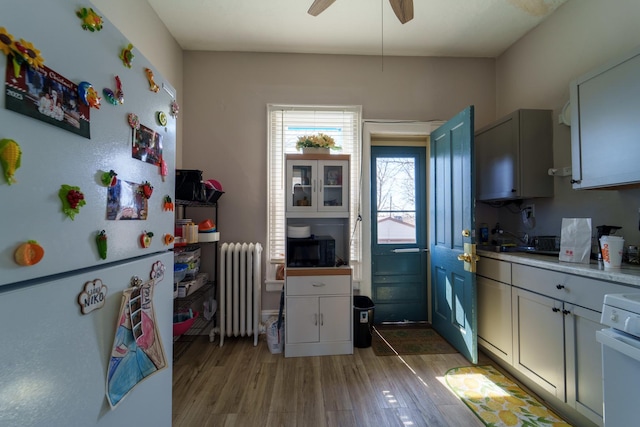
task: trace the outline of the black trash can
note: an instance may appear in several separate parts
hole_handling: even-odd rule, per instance
[[[372,340],[372,329],[374,321],[374,312],[375,306],[373,302],[369,297],[357,295],[353,297],[354,314],[353,312],[354,336],[354,347],[361,348],[366,348],[371,346]]]

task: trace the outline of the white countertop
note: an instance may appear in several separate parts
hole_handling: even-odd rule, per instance
[[[620,269],[612,269],[604,270],[597,262],[592,260],[589,264],[583,264],[564,262],[559,261],[558,256],[513,252],[501,252],[485,251],[478,248],[477,254],[481,257],[491,258],[536,267],[603,280],[639,287],[640,289],[640,265],[632,265],[623,263]]]

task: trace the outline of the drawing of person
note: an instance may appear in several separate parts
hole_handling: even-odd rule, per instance
[[[51,105],[50,95],[47,93],[41,93],[41,96],[38,103],[38,111],[42,114],[48,115],[48,111],[50,111]]]
[[[142,348],[137,345],[131,327],[128,304],[125,303],[117,330],[114,344],[109,365],[108,378],[108,394],[109,400],[112,406],[116,406],[136,384],[157,370],[155,365]]]

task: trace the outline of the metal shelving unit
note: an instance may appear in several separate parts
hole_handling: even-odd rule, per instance
[[[189,347],[199,336],[206,335],[211,336],[211,330],[215,327],[217,311],[217,307],[211,307],[214,311],[209,319],[204,318],[204,302],[210,299],[217,300],[216,289],[216,279],[218,268],[218,241],[213,242],[200,242],[196,244],[191,244],[188,246],[196,246],[213,245],[214,249],[214,274],[210,277],[208,282],[192,294],[181,298],[179,297],[174,299],[174,313],[185,311],[192,309],[199,312],[199,315],[190,329],[180,336],[174,337],[173,342],[173,362],[175,363],[186,351]],[[180,217],[185,218],[187,208],[209,208],[214,210],[214,221],[217,228],[218,220],[218,207],[217,203],[206,203],[193,201],[189,201],[176,199],[175,203],[178,208],[182,210]]]

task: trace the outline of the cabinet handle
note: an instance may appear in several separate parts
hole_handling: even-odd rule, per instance
[[[320,325],[323,326],[324,324],[323,317],[323,313],[321,313],[320,316]]]
[[[315,191],[315,186],[316,180],[314,180],[316,179],[312,180],[312,192],[314,192],[315,194],[316,189]]]
[[[318,315],[316,312],[314,315],[314,325],[317,326],[318,324]]]
[[[553,307],[552,310],[554,312],[560,312],[560,309],[556,307]]]
[[[313,282],[312,285],[314,287],[322,287],[326,286],[326,284],[321,282]]]
[[[556,287],[558,290],[566,288],[565,287],[565,285],[559,284],[557,284]]]
[[[573,179],[569,182],[572,184],[577,184],[581,183],[581,180],[575,180]]]
[[[565,315],[567,315],[571,313],[570,310],[566,310],[566,309],[561,312]]]
[[[322,180],[320,178],[319,182],[318,191],[321,192],[322,192],[323,186]]]

